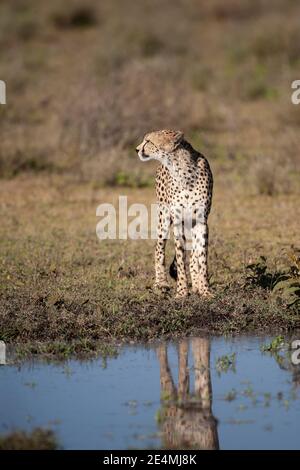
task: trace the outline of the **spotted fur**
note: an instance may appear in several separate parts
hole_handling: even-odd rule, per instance
[[[175,257],[170,269],[170,274],[177,278],[177,297],[187,296],[188,292],[188,270],[191,278],[192,290],[204,296],[210,295],[209,289],[207,260],[208,252],[208,227],[207,220],[211,209],[213,185],[212,173],[208,162],[204,156],[193,148],[184,138],[183,133],[179,131],[163,130],[149,133],[145,136],[143,141],[136,149],[141,160],[145,161],[152,159],[158,160],[161,164],[157,170],[156,181],[156,192],[159,208],[157,234],[157,240],[155,252],[155,286],[161,289],[168,288],[168,283],[165,264],[165,250],[169,229],[173,225],[175,249]],[[191,250],[188,250],[188,242],[191,242]],[[189,271],[187,265],[189,260]]]

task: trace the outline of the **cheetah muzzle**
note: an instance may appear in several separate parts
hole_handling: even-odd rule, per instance
[[[177,280],[177,287],[176,298],[187,296],[189,284],[188,277],[190,276],[192,291],[203,296],[211,295],[209,289],[207,260],[208,254],[208,226],[207,222],[211,207],[213,186],[213,179],[211,170],[207,159],[186,141],[182,132],[169,130],[162,130],[147,134],[140,145],[136,148],[139,158],[143,161],[155,159],[160,163],[156,176],[156,192],[158,203],[158,216],[157,239],[155,251],[155,287],[163,290],[169,287],[167,278],[165,262],[165,249],[171,225],[173,226],[175,250],[175,256],[170,268],[170,275]]]

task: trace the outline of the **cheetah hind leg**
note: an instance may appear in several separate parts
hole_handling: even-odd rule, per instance
[[[169,269],[169,273],[172,279],[174,279],[177,283],[178,277],[178,273],[177,266],[176,255],[175,255],[173,260],[171,264],[170,265]],[[178,296],[179,299],[182,296]]]
[[[175,252],[177,269],[177,274],[176,293],[175,298],[180,299],[188,295],[188,281],[186,269],[186,254],[185,237],[180,237],[176,238],[174,235],[175,248]]]
[[[154,290],[158,290],[160,292],[164,293],[170,290],[170,286],[169,286],[166,274],[165,267],[165,249],[167,240],[163,238],[159,238],[156,243],[155,256],[155,277]]]
[[[190,263],[190,269],[192,281],[192,288],[193,292],[197,293],[203,297],[209,298],[213,296],[209,288],[208,275],[207,265],[208,251],[208,227],[206,223],[201,225],[201,223],[196,225],[193,229],[193,248]]]
[[[174,256],[174,258],[169,268],[169,273],[172,279],[174,279],[176,282],[178,277],[177,269],[177,265],[176,256]]]

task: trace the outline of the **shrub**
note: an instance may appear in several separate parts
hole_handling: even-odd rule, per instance
[[[89,7],[85,6],[81,6],[74,9],[74,10],[62,12],[58,12],[53,15],[53,21],[55,26],[60,29],[85,28],[87,28],[95,25],[98,23],[98,19],[93,9]]]

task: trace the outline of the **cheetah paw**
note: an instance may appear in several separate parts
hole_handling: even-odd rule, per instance
[[[210,290],[205,290],[207,291],[199,291],[199,295],[204,298],[207,299],[213,298],[214,295],[213,294]]]
[[[180,291],[182,292],[177,292],[175,296],[176,301],[177,300],[180,300],[186,298],[188,295],[188,291]]]
[[[170,286],[167,284],[157,284],[155,283],[153,287],[154,291],[156,291],[162,293],[166,293],[170,291]]]

